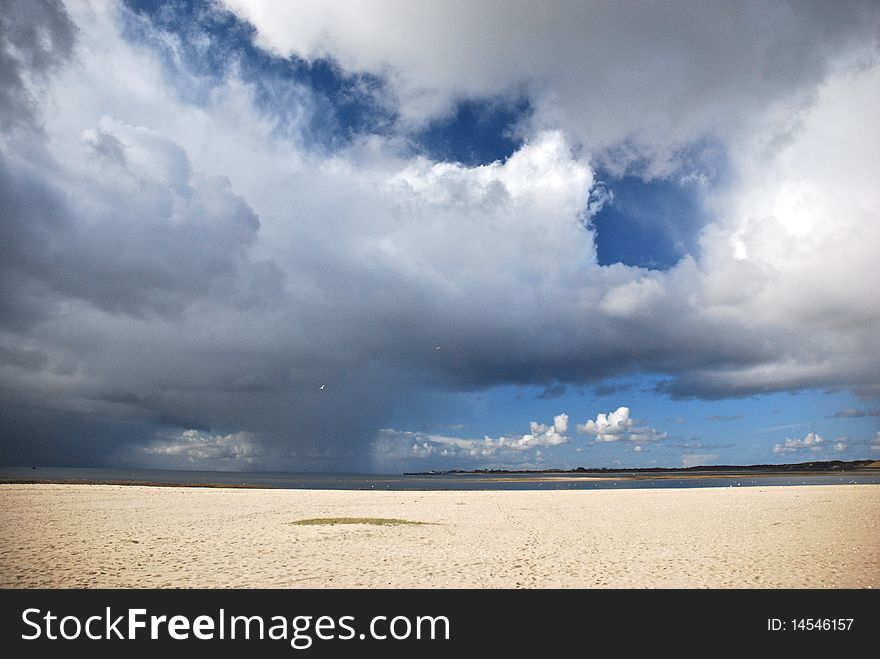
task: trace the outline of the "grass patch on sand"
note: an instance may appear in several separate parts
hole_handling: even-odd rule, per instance
[[[408,525],[420,525],[425,523],[422,522],[391,518],[331,517],[326,518],[315,518],[299,520],[289,523],[293,525],[311,526],[315,525],[318,526],[325,525],[329,526],[340,525],[354,525],[358,524],[367,525],[387,526]]]

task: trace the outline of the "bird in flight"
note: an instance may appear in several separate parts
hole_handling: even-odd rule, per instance
[[[439,345],[435,347],[435,350],[439,350],[441,349],[441,345],[440,347]]]
[[[324,390],[325,386],[325,384],[322,384],[319,388],[320,390]]]

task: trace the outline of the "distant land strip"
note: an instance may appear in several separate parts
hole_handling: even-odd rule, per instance
[[[631,481],[655,479],[659,480],[675,478],[720,478],[752,476],[757,477],[832,474],[851,472],[871,472],[880,469],[880,461],[865,460],[851,461],[839,461],[835,460],[773,465],[721,465],[680,468],[590,468],[531,470],[497,470],[487,469],[436,471],[405,473],[402,476],[505,476],[524,476],[520,481],[529,481],[535,477],[550,476],[568,477],[563,480],[577,480],[591,476],[596,480],[624,480]],[[280,489],[275,485],[258,482],[185,482],[110,478],[106,479],[68,478],[47,476],[43,477],[0,478],[0,485],[31,485],[38,484],[95,485],[206,488],[264,489]],[[33,467],[34,476],[39,475],[39,468]],[[375,478],[394,476],[377,474]]]
[[[451,470],[418,472],[408,472],[403,475],[412,476],[470,474],[488,475],[505,474],[524,474],[535,475],[558,474],[618,474],[622,475],[651,474],[672,476],[677,475],[690,475],[696,473],[702,475],[776,474],[836,472],[880,468],[880,461],[868,460],[846,461],[834,460],[784,464],[729,465],[694,466],[683,468],[650,467],[646,468],[591,468],[579,467],[572,469],[517,470],[497,469]]]

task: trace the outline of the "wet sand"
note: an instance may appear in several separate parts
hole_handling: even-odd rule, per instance
[[[880,485],[568,491],[387,491],[267,490],[90,485],[0,484],[0,587],[361,587],[590,588],[745,587],[868,588],[880,586]],[[402,519],[423,524],[367,525],[293,525],[293,521],[325,517]]]

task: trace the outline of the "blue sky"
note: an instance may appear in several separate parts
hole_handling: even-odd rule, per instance
[[[626,390],[602,395],[590,389],[571,389],[557,398],[541,400],[542,389],[507,387],[484,392],[426,398],[416,411],[394,418],[393,425],[431,433],[482,437],[521,434],[535,418],[547,422],[564,410],[578,424],[596,415],[596,411],[613,412],[624,399],[639,422],[667,433],[668,439],[635,449],[638,444],[596,443],[589,437],[575,435],[571,443],[555,447],[550,458],[547,451],[535,465],[568,468],[614,466],[650,467],[655,466],[692,466],[696,464],[759,464],[816,459],[842,459],[841,454],[871,457],[870,439],[877,432],[879,411],[858,407],[852,396],[843,392],[810,391],[777,393],[750,397],[735,401],[675,400],[657,396],[651,378],[635,378],[625,383]],[[773,447],[788,438],[802,438],[811,432],[818,433],[823,439],[822,452],[773,453]],[[836,443],[847,444],[845,452],[834,449]]]
[[[257,1],[72,3],[12,2],[0,63],[11,83],[2,101],[3,270],[0,291],[0,463],[230,469],[382,471],[487,467],[676,466],[870,458],[880,456],[880,300],[876,295],[879,197],[871,175],[877,168],[878,8],[853,0],[831,12],[821,3],[774,5],[753,13],[725,3],[671,3],[636,16],[607,5],[550,3],[539,18],[525,1],[499,9],[455,3],[425,6],[382,0],[370,10],[330,1],[320,8]]]

